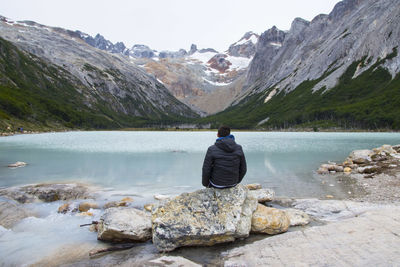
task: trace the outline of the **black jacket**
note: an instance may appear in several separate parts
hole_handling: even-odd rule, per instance
[[[207,151],[202,168],[202,185],[208,187],[211,180],[214,185],[227,186],[235,185],[241,182],[247,170],[246,162],[242,147],[235,142],[234,139],[228,138],[223,138],[216,141],[214,145],[210,146]]]

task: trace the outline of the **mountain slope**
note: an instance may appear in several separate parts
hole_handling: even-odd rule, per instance
[[[96,114],[107,115],[113,122],[112,127],[140,126],[146,121],[150,123],[166,123],[179,120],[185,117],[193,117],[197,116],[190,108],[173,97],[165,87],[155,79],[133,64],[125,57],[110,54],[92,47],[77,38],[76,33],[58,28],[51,28],[31,22],[13,22],[3,18],[0,22],[0,36],[16,44],[19,50],[24,50],[32,54],[25,58],[33,57],[42,65],[59,70],[59,78],[65,79],[71,88],[80,93],[84,99],[78,103],[82,103],[87,107],[82,110],[90,110]],[[22,65],[18,64],[18,57],[14,61],[5,60],[1,66],[4,70],[6,64],[13,64],[16,72],[23,72]],[[2,72],[3,77],[19,88],[18,77],[10,78],[8,73]],[[42,73],[40,65],[35,65],[35,72],[40,76],[49,77],[49,73]],[[53,84],[54,95],[62,94],[57,85]],[[43,89],[40,79],[30,81],[35,85],[37,84]],[[14,53],[20,55],[26,52],[19,51]],[[52,94],[47,84],[48,92]],[[70,125],[74,125],[73,121]]]
[[[393,0],[346,0],[338,3],[329,15],[319,15],[310,22],[300,19],[295,19],[289,32],[281,32],[274,27],[261,35],[254,58],[250,65],[242,94],[230,108],[208,119],[216,124],[227,123],[240,128],[256,128],[274,129],[296,127],[328,127],[376,129],[382,128],[400,129],[399,83],[400,57],[397,52],[400,42],[400,2]]]

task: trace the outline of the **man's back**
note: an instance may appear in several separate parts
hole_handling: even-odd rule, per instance
[[[203,186],[221,188],[234,186],[242,181],[247,169],[245,157],[241,146],[235,143],[234,136],[231,135],[218,138],[214,145],[213,145],[208,148],[206,156],[204,160],[202,172],[202,182]]]

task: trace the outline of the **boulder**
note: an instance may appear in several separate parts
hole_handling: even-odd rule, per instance
[[[160,204],[157,208],[153,208],[152,217],[153,239],[153,243],[159,251],[171,251],[178,247],[187,246],[210,246],[219,243],[229,242],[233,241],[237,238],[244,238],[248,236],[251,228],[251,222],[252,214],[256,208],[257,204],[257,200],[250,196],[249,191],[244,185],[238,185],[232,188],[222,189],[207,188],[190,193],[182,194],[170,200]]]
[[[349,156],[350,159],[356,164],[365,164],[371,161],[371,156],[375,153],[371,150],[354,150],[356,151],[351,152]]]
[[[155,204],[145,204],[144,207],[145,210],[151,212],[154,205]]]
[[[66,203],[62,205],[58,208],[58,213],[61,213],[66,214],[70,209],[70,204],[68,203]]]
[[[251,222],[251,233],[264,233],[272,235],[282,233],[287,231],[290,225],[290,219],[285,211],[274,208],[267,207],[259,203],[256,210],[253,214]]]
[[[260,189],[262,188],[261,184],[255,183],[251,184],[247,184],[246,187],[250,190],[255,190]]]
[[[91,209],[98,209],[99,207],[97,203],[91,202],[83,202],[79,204],[79,212],[86,212]]]
[[[329,170],[326,168],[320,167],[317,171],[318,174],[322,175],[329,174]]]
[[[346,173],[351,173],[352,171],[353,170],[349,167],[345,167],[343,171]]]
[[[0,225],[4,227],[5,228],[11,228],[17,223],[21,220],[27,217],[35,216],[35,214],[29,210],[22,207],[22,206],[15,203],[10,202],[6,201],[1,201],[0,204]]]
[[[112,201],[107,203],[102,207],[105,209],[111,208],[114,207],[122,207],[127,206],[127,202],[119,201]]]
[[[300,210],[296,209],[289,208],[284,210],[287,214],[289,218],[290,222],[290,226],[302,226],[306,225],[310,223],[310,218],[308,214]]]
[[[190,267],[201,267],[202,265],[197,264],[189,260],[179,256],[162,256],[162,257],[152,260],[149,261],[149,264],[146,264],[146,266],[164,266],[179,267],[183,266]]]
[[[373,151],[375,154],[379,154],[383,152],[383,153],[388,154],[397,153],[397,151],[390,145],[382,145],[381,147],[375,148],[374,147]]]
[[[170,199],[170,197],[166,195],[158,194],[159,195],[154,195],[154,199],[159,200],[166,200]]]
[[[13,168],[23,167],[27,165],[27,163],[18,161],[16,163],[10,164],[9,163],[8,167]]]
[[[147,213],[143,211],[133,208],[124,208],[126,207],[119,208],[110,208],[105,211],[100,220],[97,227],[98,231],[98,240],[108,241],[113,242],[123,242],[142,241],[146,241],[151,239],[151,216]]]
[[[249,193],[253,198],[257,199],[258,202],[261,203],[272,201],[273,201],[275,196],[275,192],[271,189],[265,188],[264,189],[260,189],[254,190],[249,191]]]
[[[364,167],[358,167],[357,169],[358,173],[365,174],[370,174],[375,173],[379,171],[380,171],[381,168],[377,166],[366,166]]]
[[[0,189],[0,195],[17,201],[21,203],[30,203],[38,201],[49,202],[60,200],[68,200],[83,199],[90,198],[90,193],[88,187],[81,184],[35,184],[31,185],[21,186]]]

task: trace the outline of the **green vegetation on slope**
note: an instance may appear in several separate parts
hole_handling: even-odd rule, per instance
[[[397,47],[384,60],[378,60],[373,66],[354,79],[352,78],[359,64],[364,65],[366,58],[350,65],[339,81],[338,85],[328,91],[323,88],[313,93],[312,88],[330,73],[325,73],[318,80],[305,81],[292,91],[288,93],[281,91],[265,104],[263,99],[275,88],[270,88],[261,93],[248,96],[237,105],[231,107],[220,113],[201,120],[210,122],[215,126],[222,124],[228,124],[235,128],[264,128],[269,129],[300,128],[330,128],[337,127],[345,129],[400,129],[400,73],[393,79],[388,71],[380,66],[384,61],[397,56]],[[264,120],[262,124],[257,124]]]
[[[186,119],[180,117],[162,114],[158,116],[148,116],[144,117],[127,115],[117,112],[106,102],[84,85],[76,78],[64,69],[47,62],[20,50],[11,43],[0,38],[0,131],[4,130],[9,127],[14,130],[19,127],[32,130],[77,128],[86,129],[108,129],[126,127],[143,127],[155,125],[161,123],[171,123]],[[149,109],[150,103],[137,103],[131,99],[124,99],[131,105],[141,105]],[[90,65],[86,63],[85,68],[95,71]]]

